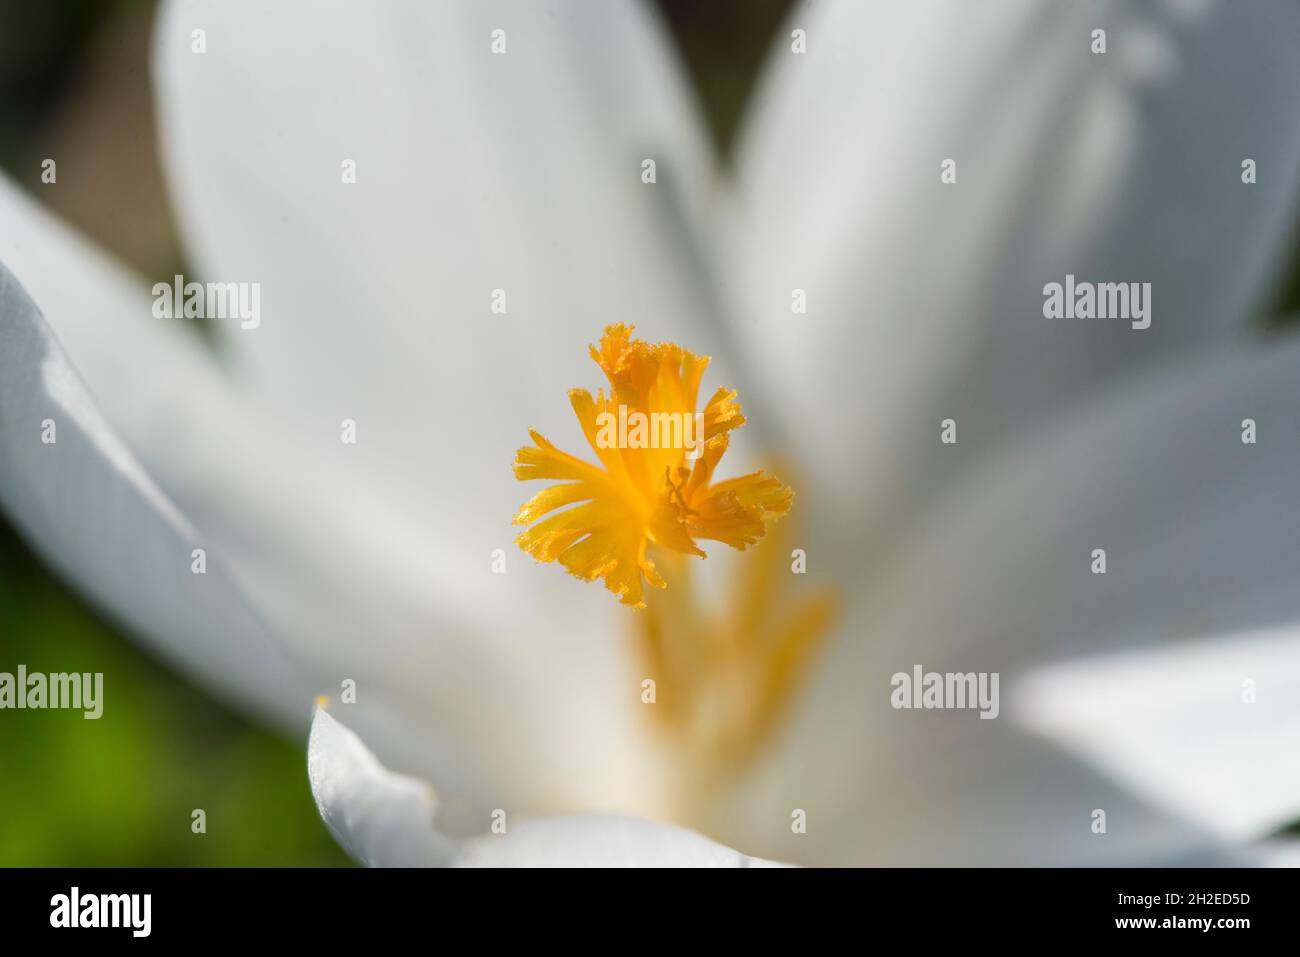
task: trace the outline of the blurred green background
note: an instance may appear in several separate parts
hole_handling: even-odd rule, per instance
[[[318,818],[307,784],[304,742],[270,736],[158,665],[54,578],[0,518],[0,670],[105,671],[111,704],[99,721],[85,721],[79,711],[6,711],[0,714],[0,865],[336,865],[346,863]],[[143,275],[187,272],[169,209],[155,147],[148,55],[154,4],[140,0],[0,0],[0,168],[24,185],[38,187],[40,158],[75,156],[75,164],[61,163],[58,189],[42,188],[39,195],[65,218]],[[661,0],[657,5],[670,25],[723,155],[731,147],[747,93],[791,0]],[[1299,260],[1267,315],[1296,316],[1300,303]],[[207,834],[192,834],[190,813],[196,807],[207,811]]]
[[[109,704],[100,720],[86,721],[80,711],[5,711],[0,714],[0,866],[340,865],[348,863],[319,820],[307,783],[304,740],[283,740],[257,728],[150,658],[59,582],[0,517],[0,671],[103,671]],[[24,186],[39,188],[40,160],[48,156],[77,158],[61,165],[58,189],[40,188],[39,197],[70,222],[143,275],[187,272],[164,189],[155,145],[148,54],[155,4],[138,0],[0,0],[0,168]],[[731,144],[746,92],[790,0],[667,0],[659,4],[681,47],[720,147]],[[207,813],[207,833],[191,833],[191,811],[199,807]]]

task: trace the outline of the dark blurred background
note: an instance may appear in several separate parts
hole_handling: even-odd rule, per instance
[[[334,865],[347,863],[318,818],[305,775],[305,741],[284,741],[257,728],[153,661],[52,576],[0,517],[0,671],[103,671],[110,704],[98,721],[86,721],[79,711],[6,711],[0,714],[0,866],[215,865]],[[138,0],[0,0],[0,168],[142,276],[186,271],[159,167],[149,76],[149,46],[155,3]],[[732,145],[743,102],[790,0],[666,0],[658,4],[675,36],[721,150]],[[40,160],[51,155],[59,159],[58,189],[40,186]],[[194,807],[207,811],[207,833],[195,836],[189,828]]]

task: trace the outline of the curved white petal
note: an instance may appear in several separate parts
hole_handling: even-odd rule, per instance
[[[638,819],[601,816],[512,821],[512,813],[503,807],[492,821],[481,822],[485,829],[493,822],[505,830],[457,841],[439,832],[435,818],[439,804],[433,790],[422,781],[384,769],[358,736],[322,708],[317,708],[308,745],[309,779],[321,815],[340,844],[360,862],[372,866],[564,867],[734,867],[771,866],[771,862],[747,857],[690,831]]]
[[[1300,471],[1300,339],[1289,337],[1172,364],[1030,435],[969,477],[915,526],[905,553],[881,579],[882,588],[896,589],[898,617],[912,634],[923,635],[929,655],[983,649],[1017,668],[1063,656],[1157,644],[1187,635],[1218,635],[1292,621],[1300,614],[1300,590],[1293,558],[1300,533],[1300,510],[1295,507]]]
[[[243,383],[228,374],[185,325],[203,321],[155,318],[147,281],[130,275],[0,175],[0,252],[45,299],[47,319],[109,423],[164,493],[199,530],[200,540],[269,623],[302,673],[301,686],[308,690],[355,681],[362,701],[385,704],[394,755],[414,755],[417,765],[468,792],[512,790],[504,782],[521,779],[541,806],[570,803],[565,781],[583,780],[593,767],[619,781],[631,730],[622,703],[634,699],[636,680],[621,677],[619,610],[610,598],[511,553],[506,576],[493,574],[490,546],[510,547],[507,522],[515,502],[502,506],[503,535],[471,559],[444,549],[439,534],[455,509],[426,526],[338,458],[338,434],[296,429],[273,410],[252,402]],[[214,651],[200,647],[191,628],[166,632],[171,652],[199,667]],[[588,781],[582,792],[599,803],[622,785],[594,786]],[[575,740],[576,727],[590,727],[582,747],[558,749],[553,740]],[[556,597],[550,609],[531,601],[531,590]],[[295,725],[304,718],[300,705],[290,702],[285,717]],[[254,673],[262,664],[250,650],[239,662]],[[570,628],[552,628],[568,600]],[[557,701],[553,689],[561,684],[570,690]],[[260,706],[275,711],[278,698]]]
[[[1295,762],[1283,742],[1297,733],[1294,700],[1287,700],[1295,645],[1260,646],[1247,633],[1276,626],[1291,630],[1300,614],[1300,585],[1294,558],[1300,534],[1299,338],[1174,363],[1031,436],[960,483],[918,522],[899,552],[879,552],[857,588],[802,713],[756,781],[716,821],[698,822],[707,833],[769,856],[800,862],[1126,864],[1217,860],[1229,847],[1300,814]],[[1000,714],[981,720],[976,710],[903,710],[892,707],[893,675],[923,671],[999,674]],[[1028,687],[1090,688],[1095,697],[1045,704],[1056,692],[1039,693],[1013,709],[1014,689],[1055,662],[1060,683],[1038,677]],[[1071,660],[1137,648],[1146,654],[1105,668]],[[1191,638],[1213,642],[1194,653],[1206,668],[1182,667],[1175,652]],[[807,810],[808,834],[792,838],[787,823],[792,808]],[[1256,711],[1240,710],[1245,679],[1258,684]],[[1107,834],[1093,834],[1091,814],[1101,808],[1109,817]],[[1257,423],[1256,444],[1243,444],[1243,421]],[[1106,549],[1106,574],[1093,574],[1097,547]]]
[[[477,867],[550,867],[731,868],[778,867],[782,864],[744,855],[690,830],[636,818],[595,815],[591,816],[522,821],[505,835],[480,837],[464,843],[455,865]]]
[[[479,2],[462,4],[309,2],[171,3],[158,25],[155,63],[165,154],[189,248],[208,277],[261,282],[263,319],[258,330],[230,331],[234,359],[257,391],[402,503],[409,520],[461,561],[507,543],[509,516],[528,493],[512,478],[509,461],[533,425],[561,444],[582,441],[565,397],[568,388],[599,384],[586,350],[609,321],[635,322],[645,337],[672,337],[710,352],[700,246],[712,172],[705,141],[656,23],[639,3]],[[340,421],[357,422],[357,445],[339,449]],[[642,159],[655,160],[657,183],[642,183]],[[193,54],[191,33],[206,30],[206,53]],[[505,314],[492,312],[495,290],[503,290]],[[356,183],[344,182],[346,160],[356,163]]]
[[[467,634],[472,630],[435,602],[428,583],[449,580],[458,565],[439,562],[425,535],[411,534],[408,519],[383,499],[383,493],[358,484],[344,469],[330,467],[329,455],[266,409],[255,406],[187,326],[201,321],[155,317],[149,283],[122,268],[0,174],[0,256],[43,304],[44,315],[108,422],[166,496],[200,529],[195,536],[210,553],[225,555],[225,567],[292,651],[308,690],[348,677],[375,692],[381,681],[370,665],[374,649],[368,633]],[[468,694],[482,691],[462,674],[463,666],[485,671],[482,659],[461,653],[458,667],[442,657],[411,656],[407,668],[441,676]],[[206,660],[212,651],[198,647],[191,629],[174,628],[172,654]],[[291,703],[287,715],[295,725],[304,720],[301,706]],[[262,665],[251,653],[240,660],[255,673]]]
[[[318,706],[313,719],[308,744],[308,774],[314,798],[325,823],[341,846],[359,862],[371,866],[440,866],[449,863],[454,853],[451,842],[434,828],[437,799],[431,787],[420,780],[386,770],[355,734]]]
[[[328,454],[266,409],[249,402],[244,388],[227,374],[189,326],[201,320],[162,319],[154,316],[150,283],[129,273],[0,174],[0,254],[43,305],[45,317],[112,428],[162,490],[200,530],[203,547],[225,556],[228,570],[294,653],[307,689],[319,688],[322,676],[366,681],[374,672],[363,666],[367,644],[357,638],[371,630],[466,633],[468,625],[450,623],[448,610],[431,601],[429,581],[447,581],[457,565],[439,562],[425,535],[412,535],[407,518],[341,468],[331,468]],[[176,630],[174,654],[203,654],[186,630]],[[425,673],[455,674],[445,660],[423,662]],[[295,724],[302,722],[303,711],[295,703],[287,714]],[[261,663],[249,656],[244,665],[256,672]]]
[[[35,301],[113,427],[153,472],[163,472],[168,477],[222,461],[207,451],[214,430],[228,433],[232,420],[248,430],[257,424],[240,405],[237,392],[222,376],[214,358],[184,321],[155,318],[150,283],[129,273],[0,173],[0,258],[20,280]]]
[[[298,666],[291,664],[259,614],[249,604],[222,557],[167,498],[108,425],[29,296],[5,266],[0,263],[0,506],[34,549],[116,619],[149,640],[157,650],[199,680],[263,714],[300,722],[310,686]],[[193,549],[206,548],[206,572],[193,573]]]
[[[1284,837],[1258,843],[1252,849],[1256,856],[1256,862],[1260,866],[1300,868],[1300,843],[1292,838]]]
[[[1293,625],[1166,649],[1122,653],[1051,666],[1029,676],[1016,693],[1015,716],[1034,731],[1063,744],[1162,807],[1202,824],[1228,839],[1244,841],[1262,838],[1300,818],[1300,645],[1300,636]]]
[[[604,801],[606,793],[640,794],[616,782],[641,771],[633,741],[637,676],[627,673],[627,626],[611,596],[531,561],[514,547],[510,517],[535,490],[514,480],[509,464],[531,425],[576,452],[583,446],[565,392],[601,378],[586,351],[608,321],[636,321],[645,337],[670,337],[710,352],[701,265],[711,161],[678,73],[642,4],[620,3],[170,3],[157,26],[155,65],[164,148],[179,215],[203,279],[261,282],[262,318],[258,329],[225,328],[233,369],[261,415],[284,421],[300,446],[292,479],[306,500],[275,511],[225,507],[220,521],[261,602],[333,671],[328,687],[355,678],[363,702],[383,701],[399,739],[376,741],[382,757],[419,751],[407,766],[473,795],[526,792],[540,809]],[[323,502],[325,518],[289,525],[283,517]],[[657,183],[642,183],[642,159],[656,159]],[[340,442],[342,420],[356,421],[356,444]],[[506,290],[506,314],[490,311],[494,289]],[[356,160],[356,183],[343,183],[343,161]],[[194,30],[205,30],[206,53],[193,53]],[[491,52],[497,29],[505,31],[505,54]],[[500,548],[507,574],[493,574]]]
[[[715,803],[693,824],[722,842],[741,845],[766,856],[807,865],[866,866],[1150,866],[1240,863],[1240,847],[1200,822],[1178,815],[1130,778],[1119,779],[1061,744],[1030,733],[1012,717],[1012,688],[1019,673],[1012,659],[977,649],[944,657],[930,652],[923,628],[910,629],[881,614],[881,592],[864,590],[846,612],[841,644],[832,650],[805,705],[753,779]],[[917,663],[927,671],[979,672],[1000,670],[998,717],[981,720],[978,709],[895,709],[891,702],[895,672],[910,674]],[[1106,832],[1093,832],[1096,810],[1105,811]],[[802,811],[803,834],[791,831],[793,812]]]
[[[1212,0],[1082,4],[1064,0],[992,0],[976,3],[874,0],[799,7],[786,26],[807,31],[807,54],[791,53],[789,35],[779,36],[740,157],[742,208],[729,284],[742,303],[738,336],[763,381],[781,388],[776,408],[814,478],[807,495],[833,502],[836,526],[862,533],[862,519],[889,523],[900,507],[989,453],[1010,432],[1032,426],[1097,388],[1180,348],[1236,329],[1258,299],[1294,220],[1300,153],[1300,57],[1300,7],[1285,0],[1240,4]],[[1069,274],[1091,282],[1151,282],[1153,322],[1144,332],[1121,321],[1046,320],[1042,287]],[[957,445],[938,442],[941,419],[957,421]],[[1242,183],[1242,162],[1249,157],[1259,166],[1256,185]],[[793,289],[807,291],[807,315],[791,314]],[[941,183],[941,162],[956,161],[956,183]],[[1106,30],[1107,52],[1093,54],[1093,29]]]

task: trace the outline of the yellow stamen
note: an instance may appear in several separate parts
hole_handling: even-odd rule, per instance
[[[669,556],[664,562],[669,589],[650,597],[647,612],[634,622],[645,675],[656,680],[655,704],[644,707],[682,774],[681,795],[699,799],[742,774],[774,733],[797,694],[835,617],[838,604],[832,591],[814,588],[794,596],[789,522],[777,526],[757,547],[752,559],[743,563],[722,602],[700,602],[685,562]]]
[[[531,526],[515,540],[522,549],[543,562],[558,561],[573,575],[589,582],[598,578],[625,604],[645,608],[644,584],[663,589],[667,584],[646,552],[651,544],[666,554],[706,556],[696,540],[713,539],[742,550],[760,540],[774,519],[789,512],[793,491],[762,471],[713,483],[714,471],[727,448],[730,432],[745,422],[735,391],[719,388],[703,409],[703,434],[693,462],[684,443],[610,443],[600,438],[610,418],[636,412],[648,420],[667,415],[677,422],[695,421],[700,383],[709,360],[668,342],[655,345],[631,338],[632,327],[620,324],[607,327],[598,347],[588,350],[609,381],[609,394],[573,389],[568,397],[599,466],[562,452],[534,430],[529,432],[534,444],[518,450],[513,470],[519,480],[552,479],[565,483],[544,488],[520,508],[512,522]]]

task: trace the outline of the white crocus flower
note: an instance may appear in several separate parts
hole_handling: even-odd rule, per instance
[[[356,701],[318,710],[308,751],[312,785],[327,825],[365,863],[761,863],[687,832],[611,814],[679,821],[753,855],[806,863],[1039,863],[1176,860],[1260,837],[1300,810],[1296,749],[1237,746],[1297,729],[1294,639],[1233,635],[1295,621],[1300,347],[1249,343],[1245,323],[1283,251],[1299,174],[1300,10],[1292,3],[848,2],[800,7],[777,38],[731,180],[719,174],[659,25],[636,3],[171,3],[157,29],[156,78],[166,159],[188,249],[206,281],[262,283],[260,327],[228,330],[217,356],[151,309],[150,282],[126,275],[5,183],[0,190],[0,503],[35,548],[112,615],[201,679],[293,727],[316,691],[355,681]],[[507,468],[529,425],[576,449],[561,390],[593,379],[584,348],[615,320],[716,357],[706,386],[737,385],[753,424],[792,467],[809,575],[839,589],[843,611],[787,722],[764,735],[756,764],[691,804],[645,731],[629,608],[512,550],[509,517],[525,496]],[[1025,692],[998,720],[890,707],[891,674],[928,669],[998,673]],[[1065,278],[1153,283],[1153,325],[1042,319],[1042,287]],[[1218,641],[1121,666],[1069,664],[1076,657],[1161,644],[1188,631]],[[1258,696],[1221,722],[1202,719],[1250,680]],[[1183,716],[1198,736],[1168,750]],[[939,422],[952,418],[958,443],[939,443]],[[495,548],[507,549],[508,574],[490,572]],[[191,574],[193,549],[206,549],[207,574]],[[1105,576],[1089,571],[1097,547],[1109,554]],[[807,292],[807,314],[791,314],[792,290]],[[1258,443],[1240,441],[1245,418],[1258,422]],[[356,444],[339,442],[342,420],[356,422]]]

